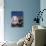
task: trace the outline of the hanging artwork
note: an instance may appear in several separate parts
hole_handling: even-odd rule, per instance
[[[12,11],[11,14],[11,26],[14,27],[23,27],[23,11]]]

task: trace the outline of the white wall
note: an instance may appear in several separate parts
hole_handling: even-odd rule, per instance
[[[40,0],[40,7],[41,11],[44,9],[46,9],[46,0]],[[41,20],[40,24],[44,26],[46,26],[46,11],[44,11],[43,14],[43,23]]]
[[[3,42],[4,40],[4,7],[3,9],[4,4],[4,2],[3,4],[4,0],[0,0],[0,42]]]

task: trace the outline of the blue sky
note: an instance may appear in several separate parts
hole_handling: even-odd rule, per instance
[[[12,11],[11,14],[11,16],[23,16],[23,11]]]

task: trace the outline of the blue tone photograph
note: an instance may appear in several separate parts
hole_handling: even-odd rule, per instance
[[[23,11],[12,11],[11,14],[11,26],[14,27],[23,27]]]

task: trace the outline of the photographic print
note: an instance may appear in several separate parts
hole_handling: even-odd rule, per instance
[[[23,27],[23,11],[12,11],[11,14],[11,26],[14,27]]]

